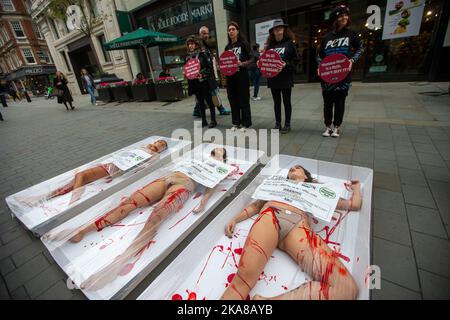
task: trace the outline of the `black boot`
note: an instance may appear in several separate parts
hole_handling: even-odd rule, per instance
[[[274,128],[272,129],[276,130],[280,130],[281,128],[281,124],[282,123],[276,122],[276,124]]]
[[[289,132],[290,130],[291,132],[291,129],[290,124],[285,124],[285,125],[281,130],[280,132],[283,134],[285,134]]]
[[[216,121],[212,121],[211,123],[210,121],[209,128],[213,128],[217,126],[217,125]]]

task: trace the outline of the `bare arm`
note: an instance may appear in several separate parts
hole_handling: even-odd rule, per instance
[[[200,203],[198,207],[193,210],[194,213],[198,213],[203,211],[206,205],[210,198],[214,193],[215,191],[215,187],[213,188],[206,188],[206,191],[202,198]]]
[[[260,200],[256,200],[249,205],[237,214],[227,225],[225,230],[225,234],[230,238],[231,238],[236,224],[247,219],[260,212],[261,208],[263,207],[266,202],[267,201]]]
[[[352,191],[353,191],[352,195],[350,199],[339,199],[336,209],[341,210],[357,211],[361,208],[362,202],[361,191],[360,182],[356,180],[355,181],[351,181],[352,185],[351,186]]]

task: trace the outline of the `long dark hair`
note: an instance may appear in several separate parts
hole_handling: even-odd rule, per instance
[[[300,165],[294,165],[293,168],[299,169],[299,168],[303,169],[304,172],[306,176],[306,178],[304,182],[315,183],[318,181],[314,179],[309,171],[302,166]],[[289,178],[289,174],[288,174],[287,178]]]
[[[237,22],[233,21],[232,21],[228,23],[227,28],[227,32],[228,44],[230,44],[232,43],[231,39],[228,34],[228,30],[229,26],[234,26],[238,31],[238,33],[237,40],[244,43],[247,43],[245,36],[243,36],[240,30],[240,28]]]
[[[339,26],[338,22],[338,18],[337,18],[333,21],[332,25],[332,29],[333,31],[337,31]],[[343,29],[348,28],[351,24],[352,22],[350,17],[348,14],[348,20],[346,26],[343,27]]]
[[[295,35],[294,34],[288,27],[284,27],[283,37],[282,41],[291,40],[293,41],[295,39]],[[277,41],[276,41],[274,33],[272,28],[267,39],[267,46],[270,47],[274,45]]]

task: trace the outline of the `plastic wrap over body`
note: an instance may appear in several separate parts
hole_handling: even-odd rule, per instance
[[[207,189],[199,183],[193,183],[177,171],[177,164],[191,157],[200,160],[209,158],[212,149],[224,147],[213,144],[201,144],[190,152],[133,183],[70,220],[45,234],[42,239],[52,256],[67,274],[77,287],[82,288],[84,294],[90,299],[119,299],[124,297],[150,272],[226,197],[234,192],[237,185],[242,182],[258,163],[258,159],[262,156],[264,152],[226,146],[227,156],[226,164],[233,168],[232,172],[215,187],[214,191],[200,212],[195,212],[199,207]],[[80,227],[89,226],[92,231],[78,238]],[[127,257],[136,240],[140,245]],[[144,232],[156,217],[157,225]],[[117,259],[128,257],[119,263]],[[117,215],[124,213],[122,217],[118,220]]]
[[[63,222],[117,191],[147,174],[151,171],[167,163],[183,151],[190,148],[191,142],[186,140],[182,140],[159,136],[152,136],[131,145],[43,182],[7,197],[6,201],[12,213],[16,217],[30,230],[39,236]],[[153,152],[146,147],[162,140],[167,143],[167,148],[158,152]]]
[[[366,285],[368,267],[370,266],[370,242],[371,202],[373,173],[371,169],[284,155],[276,155],[261,171],[255,179],[198,235],[146,289],[138,298],[143,300],[166,299],[180,300],[197,299],[220,299],[236,275],[239,263],[248,234],[258,215],[236,224],[234,234],[231,239],[225,236],[225,228],[230,221],[253,201],[252,196],[259,185],[267,178],[273,175],[286,176],[290,167],[300,165],[310,171],[318,183],[344,184],[352,180],[359,180],[361,184],[362,208],[358,211],[337,210],[329,223],[310,217],[310,225],[316,235],[322,239],[348,270],[356,283],[358,291],[357,299],[369,299],[369,290]],[[256,283],[246,298],[253,298],[256,293],[268,298],[284,294],[308,282],[312,279],[302,270],[294,259],[284,251],[276,248],[272,253],[267,253],[267,262]],[[344,187],[345,192],[341,196],[348,199],[352,193]]]

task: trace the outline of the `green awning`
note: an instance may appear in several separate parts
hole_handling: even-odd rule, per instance
[[[148,46],[179,42],[180,40],[178,36],[149,30],[147,29],[140,28],[123,36],[106,43],[104,43],[104,48],[107,50],[135,49],[144,46]]]

